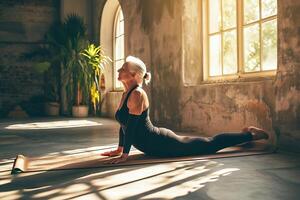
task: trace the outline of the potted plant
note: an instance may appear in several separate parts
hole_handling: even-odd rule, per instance
[[[86,102],[90,101],[91,102],[93,111],[96,116],[97,111],[100,111],[100,107],[101,107],[100,103],[102,98],[101,94],[101,90],[103,87],[103,85],[101,85],[101,79],[103,79],[104,73],[103,75],[105,65],[112,61],[111,60],[108,56],[106,56],[101,46],[96,46],[93,44],[89,44],[86,49],[85,48],[81,54],[81,59],[80,63],[81,67],[82,77],[84,81],[79,82],[84,84],[77,88],[84,88],[87,94],[89,91],[89,95],[84,96],[83,95],[82,100]],[[77,91],[77,103],[79,103],[80,95],[80,91],[78,90]]]
[[[53,26],[47,35],[47,40],[50,45],[52,53],[52,59],[58,63],[60,67],[60,96],[61,110],[63,114],[69,114],[71,110],[74,117],[84,117],[88,116],[89,105],[92,101],[94,113],[96,113],[98,105],[101,99],[99,80],[103,72],[104,65],[111,60],[106,56],[100,46],[98,47],[92,44],[89,44],[86,36],[86,28],[82,18],[72,13],[71,15],[67,16],[64,22]]]
[[[86,28],[84,24],[83,19],[79,16],[75,14],[72,14],[67,16],[63,23],[56,24],[52,27],[47,35],[47,40],[49,43],[53,52],[53,59],[59,62],[60,70],[60,96],[61,110],[62,114],[67,114],[67,115],[71,112],[73,104],[80,104],[75,96],[76,96],[77,90],[82,90],[78,86],[82,85],[82,81],[83,79],[81,71],[80,59],[81,55],[80,54],[87,44],[88,42],[86,35]],[[82,95],[86,94],[81,93]]]

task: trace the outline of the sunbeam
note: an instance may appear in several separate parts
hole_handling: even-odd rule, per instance
[[[88,120],[67,120],[66,121],[62,121],[42,122],[26,123],[20,124],[16,124],[10,125],[5,127],[5,129],[16,130],[23,130],[42,129],[60,129],[69,128],[84,127],[99,126],[104,125],[101,123]]]

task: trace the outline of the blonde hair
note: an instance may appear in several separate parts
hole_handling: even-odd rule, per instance
[[[145,63],[140,59],[136,57],[132,56],[127,56],[126,58],[126,62],[131,63],[134,65],[129,65],[131,69],[131,71],[135,71],[133,72],[137,73],[138,77],[142,83],[144,80],[146,85],[148,85],[151,80],[151,73],[147,71]]]

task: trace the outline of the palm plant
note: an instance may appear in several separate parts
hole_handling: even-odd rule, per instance
[[[100,85],[99,81],[104,70],[104,66],[110,62],[111,62],[111,59],[107,56],[105,55],[103,50],[101,46],[96,46],[93,44],[89,44],[86,49],[84,49],[82,53],[81,52],[82,58],[80,62],[82,73],[82,78],[83,83],[82,86],[85,87],[85,91],[89,91],[91,95],[87,95],[86,97],[90,96],[90,99],[92,103],[95,115],[98,109],[100,108],[98,106],[101,101],[101,92]]]
[[[73,98],[76,91],[81,90],[77,88],[82,84],[82,76],[80,72],[81,68],[80,61],[80,53],[84,48],[88,42],[86,35],[86,28],[82,18],[75,14],[70,14],[72,15],[67,16],[64,22],[56,24],[51,28],[46,38],[49,43],[52,53],[52,60],[58,62],[60,66],[60,91],[62,111],[64,114],[69,112],[71,109],[72,103],[69,102],[77,102]]]
[[[64,25],[65,32],[67,36],[66,51],[67,53],[64,62],[64,68],[63,79],[68,87],[67,88],[67,92],[70,96],[69,99],[72,99],[72,103],[78,106],[81,102],[79,100],[78,96],[86,96],[89,94],[84,90],[80,90],[85,83],[84,78],[85,80],[84,74],[81,69],[80,60],[80,54],[88,42],[86,38],[86,28],[82,18],[76,15],[71,15],[66,18]],[[87,104],[87,101],[84,101],[83,104]]]

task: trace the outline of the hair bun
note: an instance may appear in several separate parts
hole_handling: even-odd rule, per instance
[[[151,75],[149,72],[146,72],[143,78],[147,80],[149,80],[149,79]]]
[[[146,85],[148,85],[151,79],[151,73],[150,72],[146,72],[143,78],[144,78]]]

